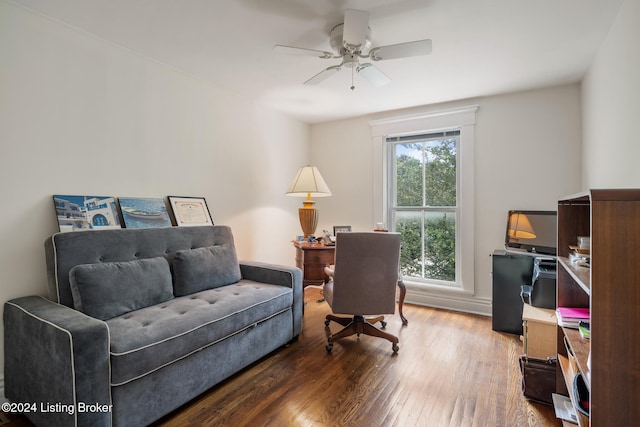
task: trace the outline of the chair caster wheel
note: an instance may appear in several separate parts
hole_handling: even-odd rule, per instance
[[[387,322],[383,320],[382,322],[381,320],[381,325],[382,329],[385,329],[387,325]]]
[[[333,344],[328,344],[326,347],[326,351],[329,353],[331,353],[333,346]]]
[[[324,325],[325,323],[326,328],[327,327],[330,325],[330,321],[329,320],[325,320]]]
[[[397,353],[399,351],[399,347],[398,345],[394,343],[392,346],[392,349],[394,353]]]

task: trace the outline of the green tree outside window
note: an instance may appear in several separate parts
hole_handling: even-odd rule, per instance
[[[394,144],[396,178],[395,199],[395,230],[402,234],[401,270],[404,277],[441,280],[454,282],[456,278],[456,237],[457,175],[456,167],[457,161],[456,138],[442,138],[417,142]]]

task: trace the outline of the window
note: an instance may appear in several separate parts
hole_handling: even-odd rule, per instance
[[[473,293],[474,261],[474,220],[473,145],[476,106],[380,120],[370,122],[374,146],[374,203],[375,221],[387,224],[389,229],[402,233],[401,269],[406,286],[415,291],[434,289]]]
[[[391,229],[400,232],[402,236],[401,271],[404,277],[422,280],[435,280],[447,285],[456,285],[456,225],[459,214],[458,203],[457,155],[460,130],[407,136],[388,136],[386,140],[391,164],[389,165],[390,199],[388,203],[388,216]]]

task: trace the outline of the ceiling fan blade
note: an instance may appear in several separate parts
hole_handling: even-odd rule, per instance
[[[375,61],[425,55],[432,53],[432,41],[428,39],[416,41],[378,47],[371,49],[369,56],[371,59]]]
[[[345,10],[343,34],[343,46],[349,46],[356,47],[364,44],[369,28],[370,15],[369,12],[350,9]]]
[[[365,63],[358,66],[357,71],[362,77],[369,81],[372,85],[376,87],[380,87],[390,83],[391,79],[385,74],[372,64],[368,63]]]
[[[302,48],[280,45],[276,45],[273,49],[274,52],[302,56],[312,56],[321,58],[325,59],[334,57],[334,54],[330,52],[311,49]]]
[[[336,65],[327,68],[306,81],[303,83],[306,85],[315,85],[320,83],[336,73],[341,70],[341,65]]]

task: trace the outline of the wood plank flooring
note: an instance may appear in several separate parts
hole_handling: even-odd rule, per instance
[[[389,341],[367,336],[345,338],[336,342],[330,355],[325,350],[327,332],[324,326],[324,316],[331,311],[325,302],[316,302],[321,296],[318,288],[307,288],[303,331],[297,342],[280,349],[155,423],[153,427],[194,426],[298,426],[302,427],[339,426],[359,427],[396,426],[489,426],[493,427],[560,426],[551,407],[532,403],[523,398],[520,387],[521,378],[517,358],[523,348],[517,336],[491,331],[491,318],[405,304],[404,312],[409,320],[408,326],[402,326],[398,313],[387,317],[387,331],[400,337],[400,352],[394,356]],[[9,427],[30,425],[24,418],[11,414]],[[335,332],[340,326],[332,323],[329,328]]]
[[[306,288],[303,332],[297,342],[279,350],[157,422],[156,427],[195,425],[206,426],[502,426],[560,426],[551,407],[532,403],[523,398],[520,387],[521,378],[517,358],[522,351],[522,344],[516,336],[491,331],[491,318],[405,304],[404,312],[410,322],[403,327],[398,314],[387,317],[387,331],[400,338],[400,351],[394,356],[389,341],[367,336],[345,338],[336,342],[331,355],[325,351],[327,332],[324,326],[324,316],[331,311],[325,302],[316,302],[322,296],[317,288]],[[332,323],[329,328],[334,332],[339,330],[339,325]]]

